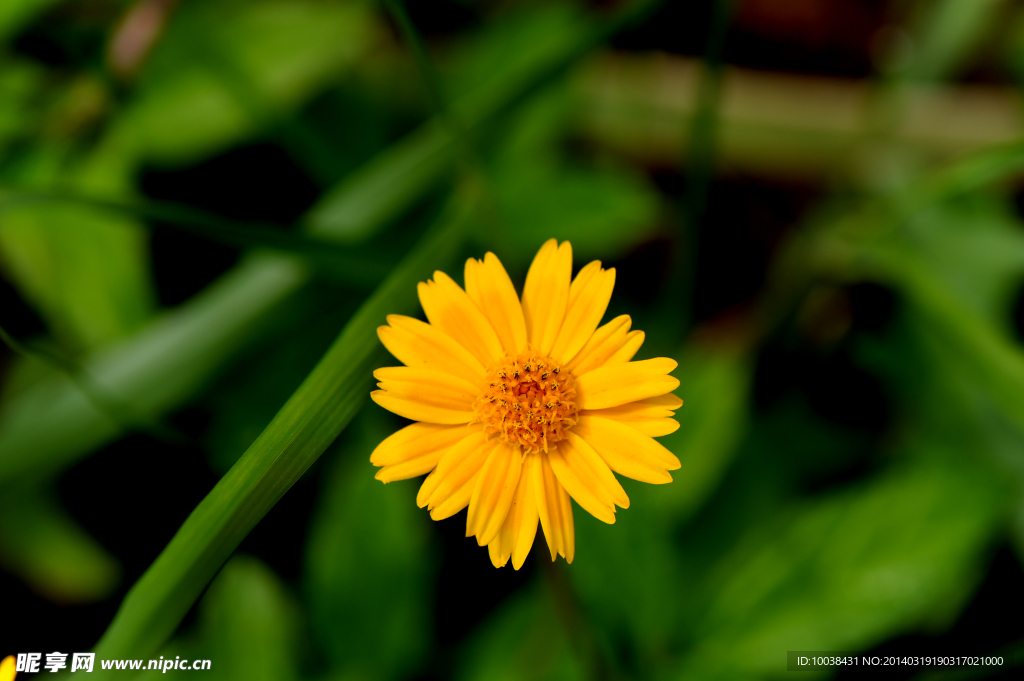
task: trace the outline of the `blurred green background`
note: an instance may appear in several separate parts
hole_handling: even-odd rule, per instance
[[[3,0],[0,4],[0,490],[0,653],[100,650],[102,657],[212,659],[204,678],[250,680],[783,679],[788,649],[878,654],[1001,654],[1005,666],[957,674],[888,669],[887,678],[1017,678],[1024,660],[1024,217],[1024,4],[1010,0],[557,0]],[[372,368],[391,363],[372,332],[388,313],[418,314],[414,285],[437,267],[460,277],[464,257],[495,251],[520,287],[532,255],[547,238],[571,239],[578,268],[595,258],[619,271],[609,316],[628,313],[648,339],[639,356],[678,359],[681,430],[661,440],[683,461],[669,486],[624,483],[633,505],[609,528],[576,507],[577,555],[573,565],[548,564],[541,537],[522,571],[496,570],[457,518],[435,524],[414,504],[416,481],[381,486],[367,457],[401,422],[368,402]],[[859,679],[864,669],[804,676]]]

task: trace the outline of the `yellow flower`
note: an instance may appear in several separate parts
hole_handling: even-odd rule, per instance
[[[9,655],[0,662],[0,681],[14,681],[16,674],[16,661],[14,655]]]
[[[668,434],[679,428],[672,416],[683,401],[671,393],[680,382],[668,375],[678,364],[667,358],[631,361],[645,339],[642,331],[630,331],[631,318],[624,314],[599,327],[612,294],[616,272],[592,261],[572,279],[572,246],[551,239],[538,251],[527,276],[521,302],[500,260],[492,253],[465,263],[465,291],[442,271],[417,289],[429,323],[393,314],[377,332],[385,347],[406,366],[382,368],[373,373],[380,389],[370,395],[378,405],[415,422],[383,440],[370,457],[384,483],[428,474],[416,498],[435,521],[450,517],[468,506],[467,534],[488,547],[493,565],[503,567],[510,559],[519,570],[534,542],[539,519],[553,560],[560,554],[571,564],[576,546],[570,497],[591,514],[610,525],[615,519],[615,505],[627,508],[630,501],[613,473],[653,484],[672,482],[668,471],[680,468],[679,459],[652,438]]]

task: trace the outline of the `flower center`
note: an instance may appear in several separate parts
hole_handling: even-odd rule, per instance
[[[486,388],[473,405],[478,419],[487,434],[498,434],[507,442],[520,445],[528,450],[547,450],[548,446],[564,439],[567,431],[576,423],[578,410],[575,401],[576,389],[573,377],[550,358],[529,353],[506,359],[492,367]]]

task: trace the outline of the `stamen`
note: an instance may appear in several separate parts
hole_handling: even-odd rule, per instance
[[[575,382],[569,372],[561,373],[560,367],[550,358],[527,354],[507,358],[490,369],[487,387],[473,405],[478,419],[486,433],[498,435],[507,442],[519,445],[528,450],[547,451],[548,447],[566,437],[566,431],[576,424],[578,410],[575,403]],[[549,380],[552,374],[560,377],[558,381]],[[511,395],[512,399],[507,402],[502,395]]]

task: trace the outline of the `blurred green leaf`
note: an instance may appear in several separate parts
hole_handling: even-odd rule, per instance
[[[897,287],[907,296],[935,339],[948,347],[958,359],[956,369],[970,374],[997,408],[1024,433],[1024,353],[1010,335],[1008,300],[1024,266],[1024,239],[1007,214],[982,204],[974,204],[973,220],[966,220],[963,211],[942,203],[925,208],[924,218],[904,224],[902,230],[865,231],[855,222],[843,237],[825,232],[820,244],[825,252],[834,247],[843,251],[842,259],[845,276],[879,281]]]
[[[108,597],[117,585],[120,575],[120,567],[117,561],[54,502],[46,495],[34,489],[6,492],[0,506],[0,565],[23,580],[36,592],[47,599],[60,604],[76,604],[91,603]]]
[[[314,0],[221,0],[182,4],[146,67],[133,99],[116,121],[107,141],[142,159],[163,164],[183,164],[238,142],[275,123],[283,113],[298,106],[329,83],[364,54],[379,36],[371,4],[354,0],[346,2],[318,2]]]
[[[458,63],[475,65],[490,64],[483,78],[466,75],[452,77],[452,113],[470,133],[496,118],[551,82],[611,34],[627,25],[657,4],[660,0],[633,0],[602,21],[594,21],[570,6],[558,4],[518,15],[481,35],[478,41],[467,45]],[[393,219],[439,182],[456,160],[456,149],[449,129],[440,118],[433,118],[408,134],[322,197],[306,216],[305,224],[315,235],[329,231],[340,239],[351,241],[364,240],[383,223]]]
[[[906,249],[936,277],[944,282],[952,296],[970,307],[997,328],[1008,332],[1012,297],[1024,273],[1024,228],[1010,205],[991,197],[973,196],[957,201],[943,203],[919,212],[903,224],[900,235]]]
[[[412,502],[414,481],[385,486],[374,479],[368,460],[373,448],[393,431],[394,423],[372,404],[356,418],[326,476],[319,506],[312,523],[307,548],[307,582],[308,600],[315,637],[329,659],[335,674],[346,678],[375,679],[404,678],[416,669],[432,643],[430,614],[432,562],[428,549],[429,522]]]
[[[928,463],[932,453],[923,450],[915,462],[878,478],[771,517],[751,528],[699,589],[713,596],[705,614],[692,624],[695,644],[682,666],[679,678],[707,678],[726,670],[754,675],[781,671],[786,650],[861,650],[897,633],[947,625],[971,591],[1007,505],[1006,486],[985,468]]]
[[[0,41],[5,41],[29,22],[37,15],[41,13],[50,6],[56,4],[62,0],[5,0],[0,6]]]
[[[911,61],[908,75],[913,79],[934,80],[955,76],[972,55],[972,51],[983,46],[987,34],[996,28],[999,15],[1010,3],[1005,0],[942,0],[938,2],[922,4],[915,30],[918,40],[912,47]]]
[[[625,254],[628,249],[647,238],[656,227],[658,204],[657,194],[638,174],[624,169],[596,171],[573,168],[553,169],[535,165],[524,165],[515,169],[515,174],[498,179],[497,189],[502,219],[507,229],[507,245],[516,251],[512,256],[526,262],[536,251],[537,245],[552,237],[572,242],[575,256],[583,259],[600,258],[611,259]]]
[[[211,660],[210,669],[201,671],[203,676],[216,681],[286,681],[299,678],[299,654],[303,624],[299,606],[282,581],[269,566],[252,556],[237,555],[224,566],[199,603],[197,623],[182,635],[176,638],[150,659],[174,660],[179,658],[190,663],[197,660]],[[195,676],[196,671],[190,669],[146,670],[133,676],[136,681],[155,681],[159,679],[183,679]]]
[[[254,443],[191,514],[169,544],[132,589],[95,650],[100,657],[145,656],[162,647],[211,578],[243,538],[341,432],[368,397],[373,372],[384,354],[374,331],[387,314],[409,311],[414,306],[416,283],[438,267],[446,265],[461,248],[465,227],[476,207],[473,195],[462,195],[453,201],[448,213],[353,316],[326,354]]]
[[[306,270],[294,260],[263,255],[252,257],[187,304],[157,320],[142,331],[82,362],[82,372],[91,383],[122,404],[128,404],[137,417],[150,420],[183,403],[208,381],[238,349],[259,332],[267,314],[301,286],[308,276]],[[58,374],[31,386],[0,409],[0,480],[9,485],[12,479],[49,475],[122,432],[119,424],[113,422],[68,376]]]
[[[44,72],[39,67],[28,62],[5,59],[0,65],[0,159],[4,158],[11,142],[31,130],[36,120],[35,112],[32,105],[44,81]]]
[[[570,681],[590,678],[585,666],[579,659],[571,644],[548,589],[536,584],[524,588],[508,599],[489,620],[482,624],[467,643],[455,678],[459,681]]]
[[[611,259],[622,255],[631,247],[647,238],[657,226],[659,199],[657,192],[641,174],[624,167],[593,168],[569,160],[563,150],[568,140],[572,102],[567,90],[559,88],[545,92],[515,114],[496,151],[492,177],[498,206],[499,228],[481,236],[493,248],[500,248],[510,262],[529,262],[539,244],[551,237],[571,240],[577,257]]]
[[[73,207],[52,205],[27,205],[4,210],[0,219],[0,251],[4,268],[26,297],[46,320],[55,334],[74,350],[93,350],[139,329],[149,318],[154,302],[148,268],[148,243],[144,231],[131,219]],[[106,160],[96,155],[77,159],[55,148],[42,148],[28,159],[20,172],[8,180],[24,186],[44,187],[67,186],[117,191],[123,188],[120,165],[108,166]]]
[[[274,571],[254,557],[236,556],[226,564],[209,588],[200,605],[200,629],[205,648],[211,661],[210,678],[227,681],[285,681],[298,678],[297,656],[300,627],[298,607]]]

